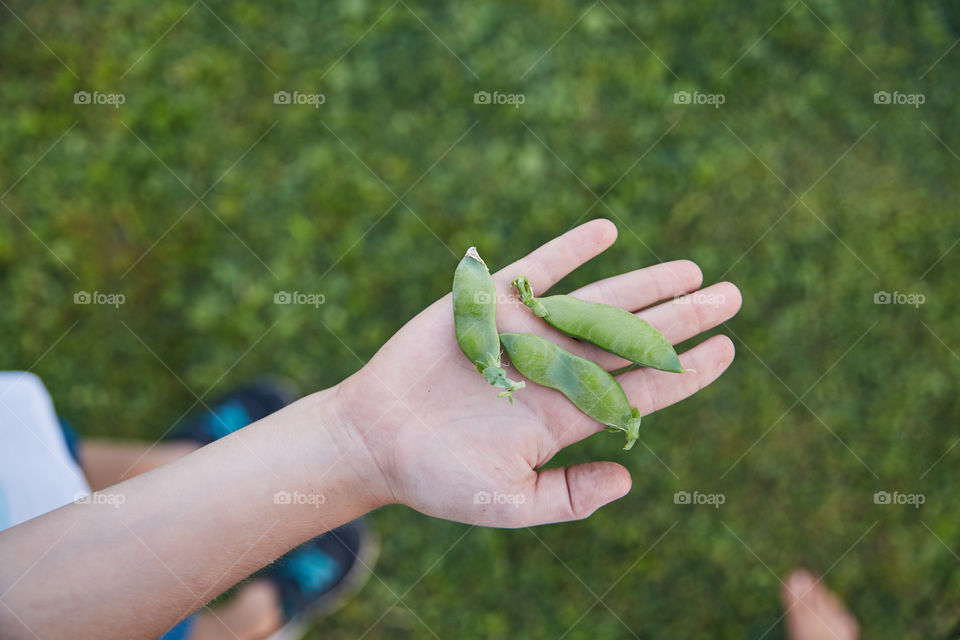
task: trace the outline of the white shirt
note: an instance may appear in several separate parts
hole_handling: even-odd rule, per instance
[[[38,377],[28,372],[0,372],[0,531],[69,503],[89,493],[90,489],[81,470],[71,456],[55,413],[51,397]]]

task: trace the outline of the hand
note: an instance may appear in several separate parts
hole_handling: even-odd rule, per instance
[[[337,408],[380,471],[369,481],[377,486],[383,502],[402,503],[431,516],[486,526],[515,527],[585,518],[601,506],[626,494],[632,483],[627,469],[613,461],[536,471],[563,448],[602,430],[603,426],[581,413],[559,392],[531,383],[514,394],[514,405],[499,397],[461,352],[455,339],[451,298],[449,294],[420,313],[391,338],[365,367],[336,387]],[[742,300],[736,286],[725,282],[702,290],[703,295],[679,303],[673,297],[700,289],[703,274],[693,262],[676,260],[594,282],[572,293],[576,297],[637,311],[675,344],[710,329],[734,316]],[[593,220],[568,232],[493,275],[498,293],[498,330],[545,334],[566,349],[613,370],[628,363],[611,354],[564,336],[533,316],[510,290],[511,279],[520,272],[528,276],[536,294],[541,295],[569,272],[608,248],[617,237],[616,227],[608,220]],[[639,368],[618,377],[631,402],[644,416],[688,397],[717,378],[734,359],[734,346],[726,336],[715,336],[680,356],[683,365],[696,373],[675,374]],[[621,447],[622,434],[608,434],[610,449]],[[519,379],[519,374],[505,362],[508,377]]]

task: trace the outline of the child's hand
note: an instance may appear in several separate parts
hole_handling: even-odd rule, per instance
[[[423,311],[393,336],[365,367],[337,387],[338,413],[345,418],[355,447],[369,453],[377,470],[366,475],[373,491],[384,502],[403,503],[432,516],[486,526],[514,527],[584,518],[601,506],[626,494],[632,484],[627,469],[613,462],[596,462],[538,472],[559,450],[603,429],[556,391],[530,383],[514,394],[514,406],[498,396],[461,352],[455,339],[451,298],[449,294]],[[576,296],[634,311],[665,301],[640,313],[676,345],[733,317],[742,301],[738,289],[728,282],[715,285],[679,302],[674,297],[698,290],[703,280],[699,268],[691,262],[677,260],[592,283],[572,293]],[[498,324],[500,330],[544,334],[571,352],[593,359],[609,370],[628,364],[617,357],[564,336],[533,316],[510,290],[510,280],[520,272],[528,276],[538,296],[571,271],[610,246],[616,238],[616,227],[607,220],[594,220],[562,235],[493,276],[499,293]],[[639,369],[618,377],[630,400],[645,415],[682,400],[716,379],[735,357],[733,343],[725,336],[715,336],[680,356],[684,366],[697,372],[678,374]],[[668,415],[650,428],[672,429]],[[609,436],[610,451],[619,450],[620,438]],[[505,363],[510,378],[521,377]]]
[[[602,429],[557,392],[531,383],[516,392],[514,406],[497,395],[458,348],[449,294],[410,321],[356,374],[335,387],[314,394],[179,459],[104,490],[108,495],[124,497],[123,503],[73,503],[0,532],[0,591],[12,616],[0,616],[0,637],[155,637],[207,600],[297,545],[385,503],[403,503],[432,516],[488,526],[514,527],[582,518],[629,491],[630,478],[625,468],[610,461],[538,471],[557,451]],[[584,286],[576,295],[633,310],[666,301],[641,313],[673,343],[683,341],[731,317],[741,304],[738,290],[731,284],[714,285],[692,300],[670,300],[700,287],[701,273],[693,263],[673,261]],[[493,276],[501,297],[497,320],[503,330],[546,334],[563,346],[613,369],[624,364],[615,357],[556,333],[519,303],[509,288],[511,279],[522,271],[538,294],[612,243],[617,232],[609,221],[596,220],[571,231]],[[717,377],[733,360],[733,343],[718,335],[681,356],[683,366],[697,372],[677,374],[639,369],[619,376],[631,402],[645,415],[687,397]],[[666,417],[651,426],[658,429],[683,429]],[[622,436],[604,438],[611,451],[620,449]]]

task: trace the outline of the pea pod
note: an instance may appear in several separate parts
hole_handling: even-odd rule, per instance
[[[497,295],[492,278],[485,264],[474,247],[471,247],[459,264],[455,272],[452,292],[456,337],[461,350],[474,364],[489,384],[504,389],[499,395],[512,401],[512,392],[524,387],[526,383],[511,381],[501,367],[500,346],[496,324]]]
[[[535,383],[552,388],[562,393],[582,412],[611,429],[625,432],[627,440],[624,449],[630,450],[638,438],[641,418],[638,408],[631,408],[625,393],[617,381],[601,367],[593,362],[570,353],[549,340],[532,334],[502,333],[500,339],[514,367],[524,376]]]
[[[556,295],[539,298],[534,297],[529,281],[524,275],[519,275],[512,281],[521,299],[534,313],[555,328],[575,338],[588,342],[637,364],[669,372],[680,373],[691,370],[683,368],[675,350],[662,334],[645,320],[623,309],[608,305],[586,301],[566,295]]]

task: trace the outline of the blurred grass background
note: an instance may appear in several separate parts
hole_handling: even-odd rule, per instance
[[[376,578],[345,609],[316,628],[320,638],[471,637],[781,637],[778,577],[801,565],[820,573],[851,607],[869,638],[950,638],[960,615],[957,401],[960,336],[955,310],[960,170],[956,98],[960,4],[937,2],[628,3],[623,1],[460,4],[409,2],[195,2],[57,3],[12,1],[1,12],[0,285],[3,368],[33,368],[50,388],[58,408],[88,435],[156,439],[194,403],[192,391],[210,398],[265,372],[291,377],[307,391],[332,385],[360,367],[397,328],[448,289],[457,259],[471,243],[497,268],[590,217],[611,217],[621,228],[616,246],[557,286],[559,292],[610,274],[680,257],[696,260],[709,281],[732,279],[744,293],[744,310],[724,330],[737,342],[738,358],[725,377],[696,397],[646,420],[645,446],[624,454],[613,436],[598,436],[564,453],[559,463],[612,457],[633,470],[634,491],[585,522],[514,531],[470,529],[392,506],[373,515],[385,543]],[[725,494],[722,507],[675,505],[672,494],[680,490]],[[323,307],[273,305],[279,290],[324,293]],[[123,293],[121,308],[75,305],[80,290]],[[925,494],[923,507],[875,505],[880,490]],[[277,90],[325,94],[323,106],[273,104]],[[873,304],[880,290],[924,294],[922,307]],[[121,107],[74,104],[79,90],[124,94]],[[476,91],[524,94],[522,107],[474,104]],[[724,94],[722,107],[674,104],[677,91]],[[924,94],[921,107],[873,103],[880,90]]]

